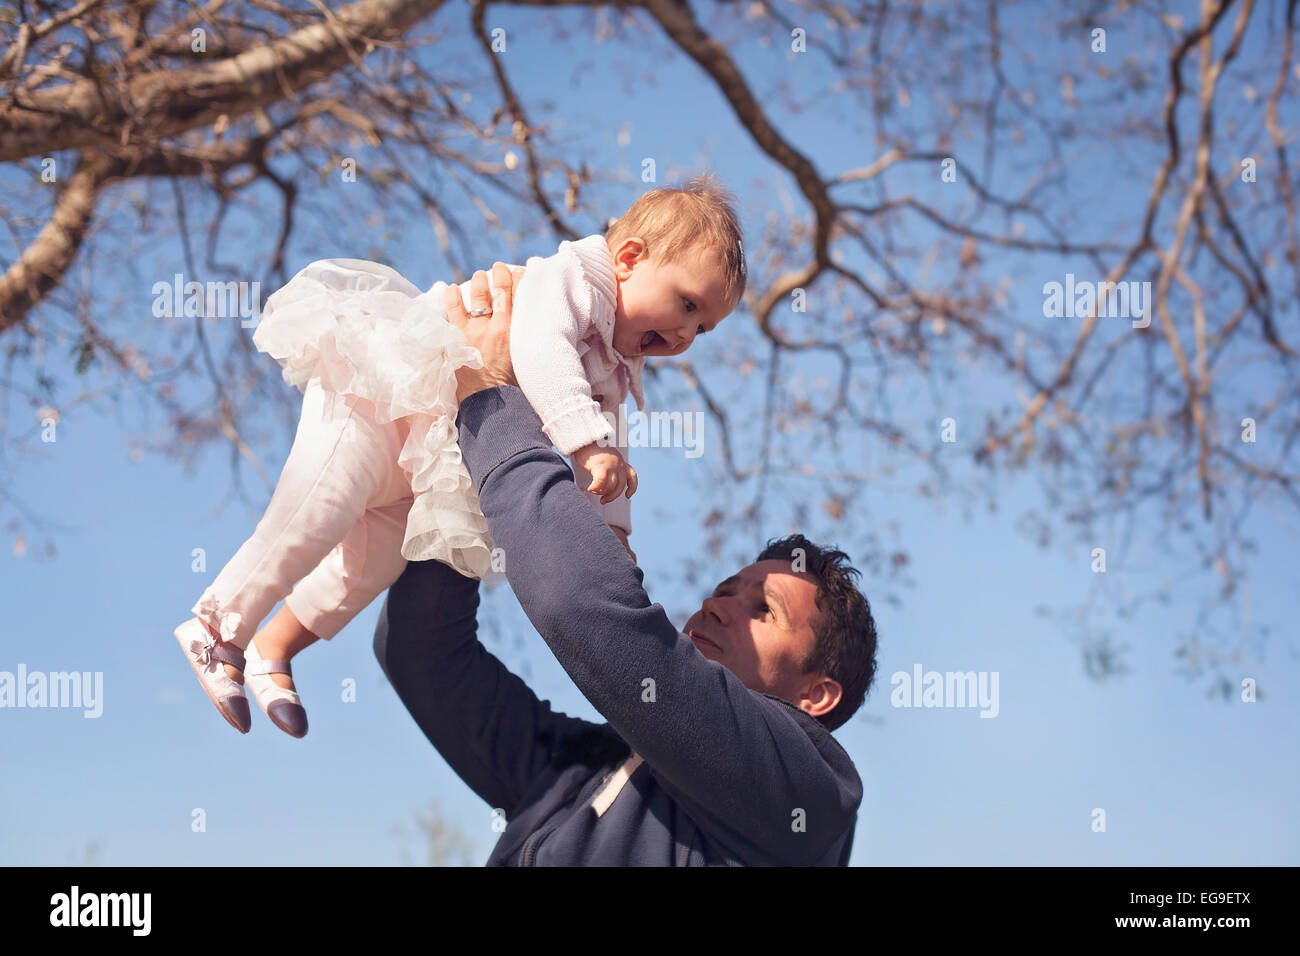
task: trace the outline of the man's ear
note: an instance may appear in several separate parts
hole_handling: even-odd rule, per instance
[[[625,280],[631,273],[634,267],[646,255],[646,246],[640,237],[633,236],[623,240],[614,252],[613,258],[617,277],[621,280]]]
[[[821,675],[810,679],[810,683],[801,695],[797,705],[813,717],[820,717],[836,707],[843,696],[842,686],[834,679]]]

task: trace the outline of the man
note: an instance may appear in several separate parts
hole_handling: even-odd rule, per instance
[[[846,865],[863,788],[850,758],[829,732],[852,716],[869,689],[875,670],[875,624],[841,552],[821,549],[799,536],[772,544],[756,561],[720,583],[680,633],[642,588],[643,574],[578,488],[564,460],[553,451],[523,393],[513,385],[508,342],[511,274],[500,262],[494,268],[491,318],[469,318],[456,300],[450,317],[483,355],[484,368],[459,372],[459,442],[494,541],[504,552],[506,576],[534,627],[585,696],[609,722],[600,725],[555,712],[476,640],[477,582],[436,561],[411,563],[387,594],[374,639],[376,655],[398,694],[427,737],[457,772],[507,823],[487,865]],[[489,297],[486,273],[474,276],[470,306],[486,313]]]

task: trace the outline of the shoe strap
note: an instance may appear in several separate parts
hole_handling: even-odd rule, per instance
[[[245,656],[236,646],[220,643],[211,648],[211,658],[231,665],[242,671],[245,670],[246,664]]]
[[[289,660],[281,659],[258,659],[244,672],[255,676],[265,676],[277,673],[284,674],[292,678],[291,664]]]

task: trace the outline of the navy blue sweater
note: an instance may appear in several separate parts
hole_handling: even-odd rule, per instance
[[[507,579],[537,632],[606,723],[598,724],[556,713],[477,640],[478,584],[437,561],[412,562],[387,594],[374,639],[375,652],[391,683],[426,736],[463,780],[492,807],[502,811],[506,825],[487,865],[846,865],[863,788],[850,757],[819,722],[787,701],[748,689],[724,666],[703,656],[642,589],[643,576],[575,483],[567,464],[551,448],[523,392],[506,386],[473,394],[460,406],[459,442],[495,544],[503,549]]]

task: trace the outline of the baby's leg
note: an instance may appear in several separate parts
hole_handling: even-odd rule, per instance
[[[255,637],[258,653],[265,659],[292,659],[299,651],[321,639],[331,639],[400,576],[408,562],[400,555],[411,498],[390,505],[369,508],[350,530],[341,543],[329,552],[317,567],[299,582],[286,599],[281,609]],[[282,687],[294,689],[289,675],[275,674],[271,678]]]
[[[399,447],[396,429],[379,425],[341,400],[329,407],[329,398],[314,379],[306,389],[296,437],[266,512],[254,532],[205,591],[191,611],[224,640],[244,650],[271,609],[340,542],[363,515],[369,502],[391,484]]]
[[[399,577],[407,563],[400,553],[412,500],[408,497],[390,505],[368,508],[336,549],[331,551],[316,569],[300,581],[285,601],[285,605],[305,629],[323,639],[330,639]]]
[[[262,658],[268,660],[290,660],[299,652],[319,640],[319,636],[304,626],[286,602],[263,628],[258,631],[253,640]],[[277,685],[289,689],[295,689],[290,675],[275,672],[269,676]],[[324,561],[331,560],[329,555]]]

